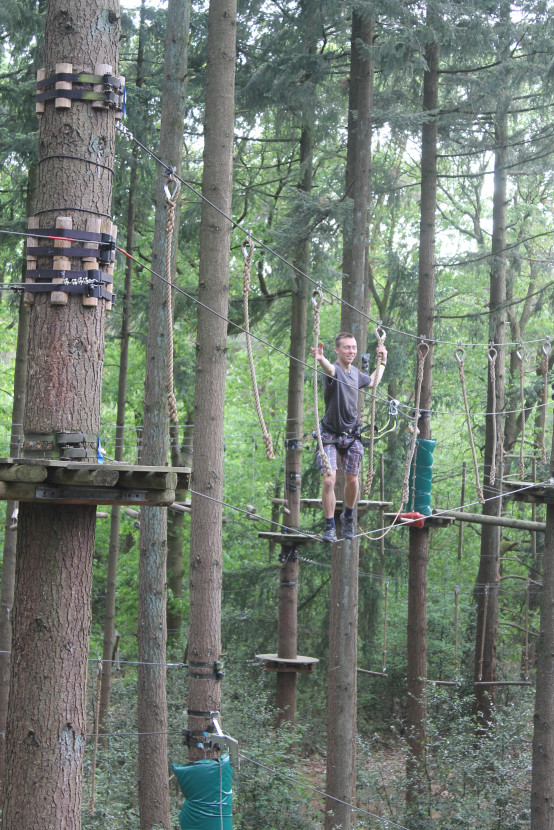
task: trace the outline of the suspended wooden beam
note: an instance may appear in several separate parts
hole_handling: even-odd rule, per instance
[[[453,520],[465,522],[501,526],[510,528],[544,533],[546,527],[545,523],[519,519],[505,516],[501,517],[470,513],[459,511],[441,511],[441,515],[452,518]]]
[[[389,510],[393,508],[393,503],[386,501],[378,501],[362,500],[364,499],[357,501],[357,507],[358,513],[364,512],[368,510],[381,510],[379,509]],[[300,501],[302,507],[314,509],[322,508],[322,502],[321,498],[305,498]],[[343,500],[337,500],[336,505],[336,511],[342,512],[343,507]]]
[[[509,493],[510,497],[517,501],[531,503],[554,503],[554,481],[544,482],[534,484],[529,482],[503,479],[502,482],[503,489]]]
[[[375,677],[388,678],[388,674],[385,672],[381,672],[363,669],[361,668],[357,668],[356,671],[361,674],[364,674],[369,675]]]
[[[296,533],[292,532],[288,533],[265,531],[260,531],[258,534],[258,538],[269,541],[273,541],[284,546],[295,546],[312,542],[319,542],[320,540],[318,536]]]

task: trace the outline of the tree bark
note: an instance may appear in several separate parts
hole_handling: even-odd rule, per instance
[[[147,830],[156,827],[171,828],[167,757],[166,649],[167,642],[166,610],[167,508],[146,507],[141,510],[140,527],[139,599],[138,622],[138,708],[139,747],[138,770],[140,829]],[[150,285],[149,319],[147,347],[142,454],[142,463],[159,466],[168,464],[168,379],[167,288],[165,282],[153,275]],[[185,106],[188,25],[190,6],[188,0],[169,0],[166,30],[159,155],[162,160],[176,169],[177,175],[181,171]],[[173,282],[177,248],[178,211],[176,209],[173,239],[167,238],[166,227],[168,206],[164,194],[165,180],[160,175],[157,181],[154,241],[152,255],[153,271]],[[172,246],[170,272],[166,272],[165,260],[167,245]]]
[[[491,310],[489,336],[497,349],[496,370],[496,400],[493,402],[493,391],[490,375],[487,390],[487,412],[503,413],[505,401],[505,357],[506,245],[506,190],[507,184],[506,161],[506,142],[507,132],[505,111],[500,107],[495,126],[495,155],[490,284],[490,306]],[[499,527],[483,524],[481,534],[480,563],[474,593],[477,613],[474,664],[474,680],[496,681],[496,645],[498,621],[498,596],[500,572],[500,551],[501,531]],[[483,507],[483,516],[501,516],[502,500],[497,495],[502,475],[503,418],[497,415],[497,454],[495,471],[496,481],[491,485],[492,464],[494,452],[494,433],[492,417],[488,417],[486,425],[484,463],[485,468],[483,494],[487,500]],[[491,720],[492,708],[496,699],[496,687],[475,686],[474,710],[481,724],[486,724]]]
[[[406,763],[407,780],[406,799],[411,821],[417,825],[418,819],[423,817],[425,809],[420,797],[424,789],[427,655],[427,572],[429,549],[429,529],[411,527],[409,533],[409,573],[407,639],[407,703],[406,720],[409,751]],[[433,367],[433,351],[432,347],[435,285],[435,237],[437,170],[437,144],[438,74],[440,50],[438,42],[430,42],[425,53],[427,68],[424,74],[423,109],[428,116],[422,127],[420,230],[418,300],[418,332],[430,347],[425,360],[420,397],[419,437],[425,439],[431,436],[429,411],[431,406]]]
[[[202,190],[204,198],[201,217],[194,430],[193,438],[194,454],[190,555],[190,622],[188,646],[189,667],[188,729],[192,731],[201,731],[211,724],[211,718],[202,714],[221,710],[221,678],[216,674],[221,656],[222,515],[223,455],[223,421],[225,394],[228,302],[229,292],[229,259],[231,224],[224,216],[231,216],[236,32],[236,0],[210,0],[208,22],[208,47],[204,131],[203,177]],[[189,749],[190,761],[202,758],[204,753],[193,745]]]
[[[531,808],[531,830],[554,830],[554,697],[553,693],[554,685],[554,504],[547,504],[545,545],[543,555],[543,566],[542,587],[540,603],[540,626],[536,662],[536,684],[532,757]],[[550,463],[550,476],[554,478],[554,433],[553,438]]]
[[[304,388],[307,324],[307,280],[295,271],[295,287],[291,301],[291,331],[288,385],[285,475],[285,489],[284,494],[290,514],[283,516],[283,526],[298,529],[300,522]],[[278,657],[283,658],[297,658],[297,613],[299,568],[296,549],[282,547],[283,564],[280,571],[278,623]],[[278,725],[286,721],[296,723],[296,702],[297,674],[293,672],[277,672],[277,684],[276,703]],[[312,188],[312,162],[313,148],[311,128],[305,123],[301,136],[300,165],[304,172],[299,188],[308,194]],[[304,238],[297,244],[295,264],[303,273],[308,273],[310,262],[310,238]]]
[[[96,507],[34,503],[20,505],[13,626],[11,683],[6,744],[6,770],[2,828],[42,827],[80,828],[86,722],[86,688]],[[105,314],[105,302],[100,300],[97,307],[84,307],[79,295],[69,295],[67,305],[51,305],[49,294],[37,294],[31,309],[24,431],[45,434],[61,429],[99,434]],[[73,101],[70,109],[62,109],[47,101],[40,125],[39,151],[40,157],[37,210],[42,228],[51,228],[62,212],[72,218],[74,229],[85,229],[87,215],[109,216],[115,139],[114,112],[92,107],[89,102]],[[54,73],[58,61],[72,62],[74,71],[92,71],[97,63],[109,64],[117,74],[120,23],[118,3],[50,1],[46,18],[44,61],[47,77]],[[98,166],[98,147],[102,147],[102,166]]]
[[[326,793],[339,800],[326,799],[325,829],[339,828],[350,830],[353,810],[347,805],[355,803],[356,782],[357,686],[358,568],[359,556],[358,538],[333,544],[331,564],[327,733],[327,760]],[[352,190],[353,210],[352,236],[345,235],[343,250],[343,272],[341,329],[352,333],[357,340],[359,354],[365,351],[367,336],[367,320],[365,314],[366,251],[368,234],[367,218],[371,184],[371,112],[373,93],[373,63],[368,53],[373,37],[373,19],[363,17],[353,12],[352,21],[349,109],[356,102],[357,118],[349,111],[349,124],[356,137],[349,137],[349,148],[356,158],[347,160],[347,187]],[[337,486],[342,487],[344,477],[337,475]]]

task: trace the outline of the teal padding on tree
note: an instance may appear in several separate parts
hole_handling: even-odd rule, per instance
[[[416,452],[410,471],[408,508],[425,516],[432,515],[431,499],[433,456],[436,440],[419,438],[417,442]],[[415,464],[415,479],[414,476],[414,462]]]
[[[181,830],[232,830],[232,769],[228,753],[217,760],[207,759],[184,765],[171,764],[185,799],[179,816]]]

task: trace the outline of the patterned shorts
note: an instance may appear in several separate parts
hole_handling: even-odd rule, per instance
[[[363,456],[363,446],[360,440],[356,439],[352,442],[346,451],[342,452],[338,450],[336,443],[324,443],[334,437],[332,435],[322,430],[321,435],[324,445],[324,449],[333,470],[337,470],[338,466],[338,462],[337,457],[340,456],[342,470],[346,473],[357,475],[359,472]],[[326,471],[318,450],[316,454],[316,460],[319,468],[322,474]]]

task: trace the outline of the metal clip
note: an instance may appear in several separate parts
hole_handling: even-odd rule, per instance
[[[167,202],[174,202],[178,195],[180,187],[180,183],[178,181],[175,177],[173,168],[167,168],[167,177],[166,181],[164,185],[164,191]]]

